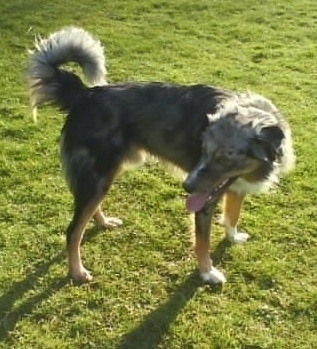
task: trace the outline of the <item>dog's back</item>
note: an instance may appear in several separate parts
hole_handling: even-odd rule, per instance
[[[81,123],[83,135],[77,136],[83,139],[88,127],[90,136],[94,133],[106,139],[111,139],[108,135],[116,133],[117,140],[123,143],[124,148],[142,148],[153,155],[163,158],[184,170],[189,171],[195,164],[200,154],[201,135],[208,125],[207,113],[215,112],[218,105],[230,92],[213,87],[200,85],[186,86],[174,85],[156,82],[157,83],[128,83],[92,88],[79,100],[75,109],[71,110],[67,124],[78,124],[72,128],[79,130]],[[89,123],[85,122],[89,114]]]

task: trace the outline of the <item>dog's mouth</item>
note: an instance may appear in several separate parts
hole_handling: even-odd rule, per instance
[[[217,200],[224,192],[233,182],[236,178],[234,177],[235,178],[230,178],[225,180],[212,189],[210,192],[195,192],[189,195],[186,200],[186,208],[191,212],[197,212],[201,210],[207,203],[211,203]]]

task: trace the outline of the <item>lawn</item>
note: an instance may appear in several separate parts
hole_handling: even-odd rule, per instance
[[[65,349],[155,349],[262,349],[317,348],[317,226],[316,222],[317,182],[316,150],[317,102],[317,5],[315,0],[174,0],[66,1],[12,0],[0,2],[0,87],[2,96],[0,103],[0,348]],[[53,107],[40,108],[38,122],[33,124],[24,76],[28,58],[27,49],[32,48],[35,34],[46,35],[66,25],[76,25],[84,28],[100,39],[105,46],[110,82],[133,80],[212,84],[236,90],[251,90],[272,99],[287,117],[293,130],[297,161],[296,170],[282,180],[281,185],[268,195],[249,196],[242,214],[241,228],[251,234],[250,242],[242,246],[230,246],[223,241],[222,228],[215,224],[213,228],[212,251],[219,269],[225,272],[228,282],[220,289],[201,284],[190,242],[191,224],[185,209],[184,196],[180,183],[155,162],[126,173],[117,179],[105,202],[106,211],[123,219],[125,225],[115,230],[99,230],[91,224],[86,234],[83,249],[84,262],[94,275],[93,283],[77,287],[66,275],[65,229],[72,215],[72,200],[61,173],[58,146],[64,116]]]

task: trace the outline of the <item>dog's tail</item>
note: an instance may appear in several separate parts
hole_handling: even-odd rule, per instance
[[[36,120],[36,107],[44,103],[52,103],[64,110],[69,110],[78,94],[86,88],[80,78],[74,73],[61,69],[60,66],[69,62],[76,62],[82,69],[85,77],[90,84],[95,85],[101,85],[106,84],[105,76],[106,76],[105,60],[103,48],[100,42],[94,39],[92,36],[82,29],[74,27],[67,27],[52,34],[46,39],[37,38],[35,42],[35,50],[31,54],[27,76],[30,92],[31,106],[33,110],[34,119]]]

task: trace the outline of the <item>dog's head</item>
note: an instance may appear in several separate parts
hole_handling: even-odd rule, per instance
[[[218,114],[208,116],[209,120],[209,125],[203,136],[202,149],[202,154],[199,162],[188,175],[183,184],[186,191],[191,194],[187,202],[187,206],[190,211],[198,211],[203,208],[207,201],[216,201],[224,191],[238,178],[244,178],[252,182],[263,180],[272,170],[275,162],[279,157],[281,150],[281,144],[284,137],[284,133],[278,124],[276,118],[268,112],[252,107],[232,107],[221,110]]]

